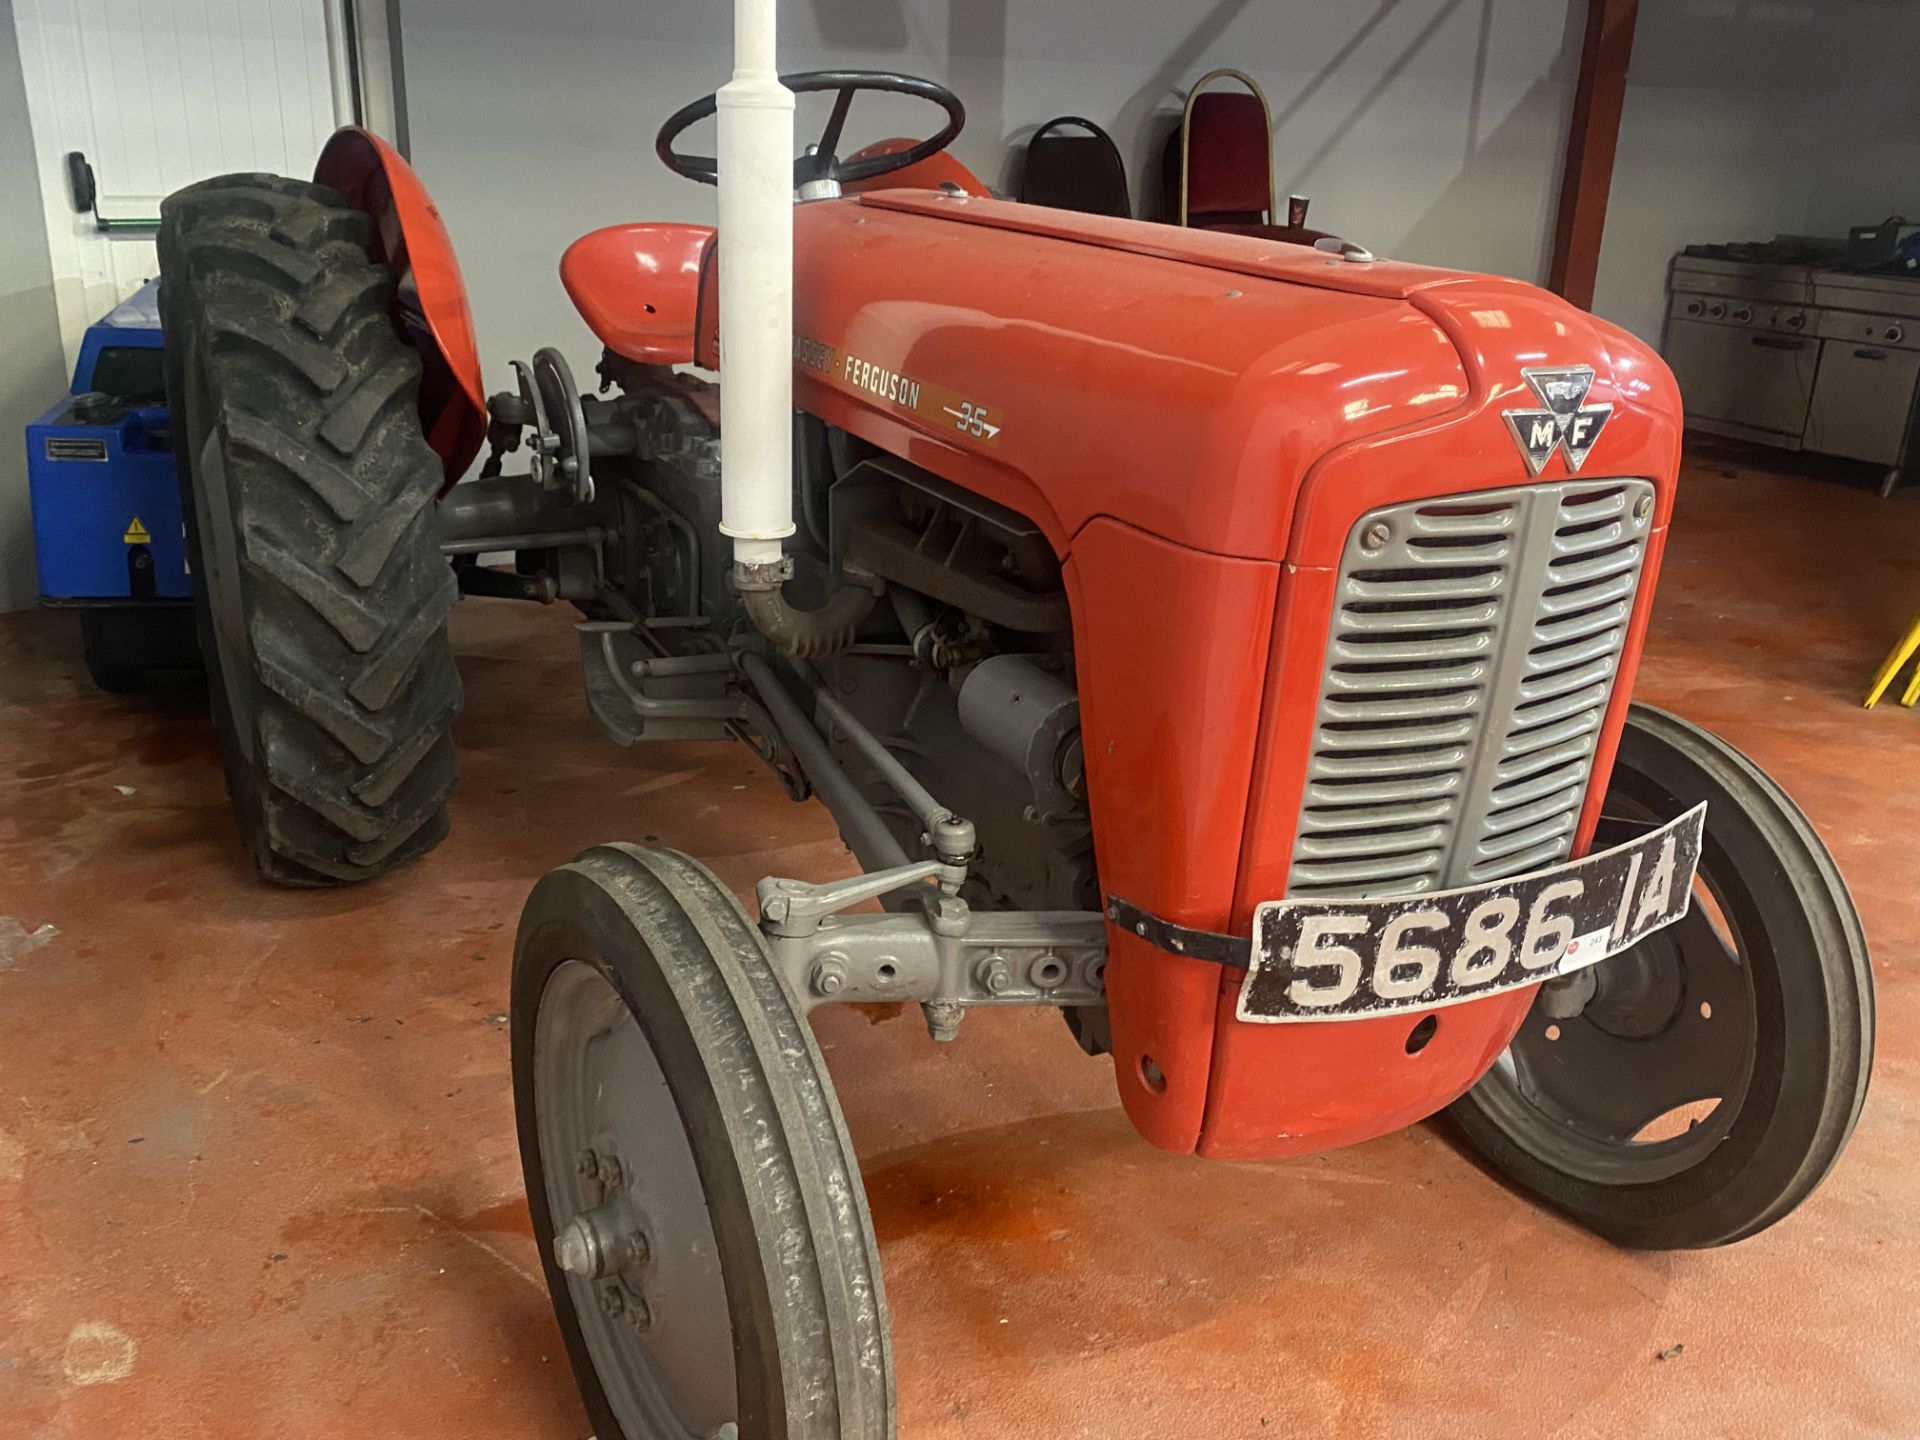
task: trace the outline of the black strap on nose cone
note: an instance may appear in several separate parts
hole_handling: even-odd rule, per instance
[[[1116,896],[1109,896],[1107,910],[1108,919],[1165,952],[1185,958],[1197,959],[1240,970],[1250,969],[1252,945],[1250,938],[1183,926],[1154,916],[1137,906]]]

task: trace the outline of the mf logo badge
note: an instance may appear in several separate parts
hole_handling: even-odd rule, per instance
[[[1557,449],[1563,449],[1568,472],[1579,471],[1612,413],[1612,404],[1583,405],[1596,375],[1591,366],[1522,369],[1521,376],[1545,408],[1504,410],[1504,418],[1526,460],[1530,475],[1538,476]]]

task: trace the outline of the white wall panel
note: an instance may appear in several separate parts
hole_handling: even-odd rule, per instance
[[[305,176],[335,123],[322,0],[14,0],[64,340],[71,358],[85,325],[155,272],[156,261],[150,236],[98,233],[90,216],[71,212],[63,156],[83,150],[94,168],[103,216],[152,216],[161,196],[202,178],[245,169]]]
[[[0,209],[0,611],[31,607],[37,592],[22,429],[65,389],[65,379],[55,306],[50,294],[51,277],[47,239],[36,201],[38,184],[23,77],[5,0],[0,0],[0,193],[12,201]]]

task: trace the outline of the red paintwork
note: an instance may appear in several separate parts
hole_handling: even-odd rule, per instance
[[[694,363],[711,371],[719,370],[720,333],[719,328],[720,301],[719,270],[716,255],[702,270],[697,311]]]
[[[423,361],[419,411],[429,443],[441,459],[448,487],[460,478],[483,444],[487,422],[486,401],[472,318],[460,272],[444,223],[421,181],[403,157],[376,134],[349,126],[334,133],[315,166],[314,180],[340,191],[350,204],[368,214],[375,223],[374,256],[400,276],[401,302],[410,333]]]
[[[1006,424],[992,445],[968,438],[943,417],[919,415],[801,367],[795,374],[800,402],[867,439],[1031,516],[1066,555],[1071,537],[1097,515],[1114,515],[1172,542],[1203,551],[1278,562],[1284,557],[1299,476],[1334,446],[1456,407],[1467,385],[1456,350],[1433,320],[1397,298],[1442,273],[1409,266],[1352,266],[1303,248],[986,200],[892,192],[796,209],[796,332],[1004,413]],[[1391,373],[1432,376],[1428,384],[1352,384],[1361,375]],[[1151,263],[1151,254],[1186,260],[1181,265]],[[1364,353],[1364,368],[1334,357]],[[1205,263],[1219,255],[1238,268]]]
[[[891,191],[796,211],[796,336],[835,347],[829,368],[796,367],[796,398],[806,409],[928,469],[1032,516],[1066,560],[1097,853],[1104,887],[1182,924],[1247,931],[1254,904],[1284,892],[1339,547],[1361,512],[1396,500],[1525,483],[1526,472],[1498,410],[1526,402],[1521,366],[1589,362],[1599,371],[1591,397],[1617,407],[1588,472],[1652,478],[1659,495],[1646,569],[1578,843],[1588,844],[1643,640],[1678,462],[1680,402],[1663,364],[1639,342],[1527,285],[1386,262],[1360,266],[1292,245],[968,199]],[[1353,1142],[1412,1121],[1446,1104],[1483,1072],[1526,1012],[1530,991],[1447,1009],[1435,1038],[1417,1058],[1403,1052],[1408,1020],[1252,1027],[1233,1019],[1234,976],[1218,967],[1163,954],[1115,930],[1108,971],[1118,1085],[1130,1117],[1155,1145],[1222,1156],[1270,1156]],[[908,409],[851,383],[849,360],[901,373],[946,396],[985,406],[1001,432],[993,439],[964,434],[936,403]],[[1165,1077],[1157,1091],[1143,1079],[1143,1056]],[[1556,458],[1541,480],[1565,476]]]
[[[941,151],[915,164],[887,174],[846,184],[842,189],[849,195],[904,188],[938,190],[944,185],[956,186],[970,194],[981,197],[990,197],[989,186],[947,151]],[[920,141],[903,137],[894,137],[869,144],[845,158],[848,162],[897,153],[911,148]]]
[[[1580,853],[1589,845],[1627,705],[1655,589],[1680,455],[1679,399],[1664,365],[1635,340],[1539,291],[1508,282],[1468,279],[1419,292],[1413,301],[1454,337],[1475,383],[1470,412],[1337,452],[1315,467],[1301,493],[1269,673],[1262,750],[1242,852],[1232,923],[1244,934],[1258,902],[1284,893],[1313,717],[1297,697],[1316,694],[1339,554],[1356,515],[1399,498],[1515,484],[1513,447],[1497,412],[1524,402],[1518,364],[1584,361],[1597,368],[1594,399],[1617,405],[1591,474],[1646,476],[1657,485],[1657,504],[1640,587],[1576,845]],[[1222,984],[1203,1154],[1221,1156],[1269,1156],[1361,1141],[1416,1120],[1465,1091],[1501,1051],[1527,1012],[1532,990],[1445,1010],[1433,1039],[1416,1057],[1405,1054],[1407,1018],[1331,1025],[1249,1026],[1233,1019],[1234,986]],[[1557,459],[1542,479],[1565,478]]]
[[[1064,240],[1080,245],[1194,263],[1222,272],[1296,281],[1315,288],[1391,298],[1405,298],[1420,289],[1477,277],[1388,260],[1359,265],[1295,246],[1245,243],[1249,237],[1218,231],[1185,228],[967,197],[884,192],[862,197],[862,205],[947,219],[978,226]]]
[[[710,226],[667,223],[636,223],[606,227],[579,238],[564,254],[559,268],[563,285],[592,332],[612,352],[640,363],[662,365],[688,363],[695,359],[703,269],[709,267],[717,232]]]
[[[1112,518],[1090,520],[1074,537],[1064,570],[1074,620],[1082,730],[1102,886],[1115,894],[1153,894],[1155,912],[1187,923],[1219,927],[1231,903],[1238,845],[1249,799],[1247,777],[1258,745],[1264,670],[1281,567],[1270,563],[1218,557],[1174,544]],[[1126,931],[1113,928],[1106,976],[1122,1100],[1137,1127],[1156,1145],[1189,1150],[1204,1115],[1220,966],[1163,953]],[[1138,1067],[1149,1056],[1165,1077],[1164,1094],[1149,1090]]]

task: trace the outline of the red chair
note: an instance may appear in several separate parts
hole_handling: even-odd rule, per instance
[[[1264,93],[1250,76],[1233,68],[1219,68],[1201,77],[1189,94],[1178,131],[1168,139],[1164,169],[1167,196],[1173,207],[1172,223],[1310,245],[1328,233],[1305,227],[1307,200],[1292,196],[1284,225],[1277,208],[1270,112]],[[1245,93],[1205,89],[1212,82],[1225,77],[1245,86]]]

